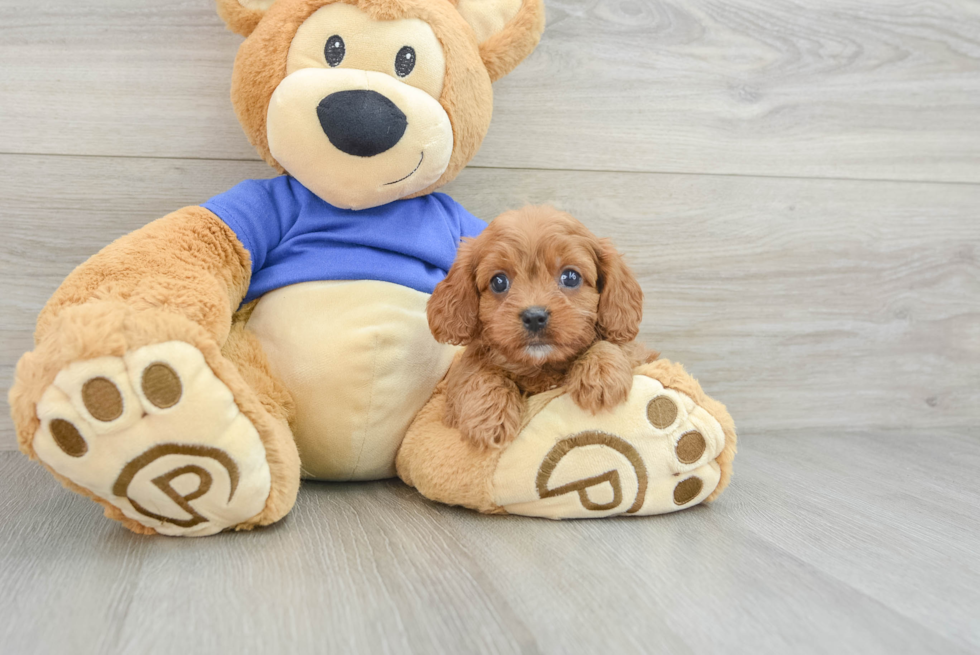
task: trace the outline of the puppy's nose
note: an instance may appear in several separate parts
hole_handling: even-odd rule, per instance
[[[550,312],[544,307],[538,306],[534,306],[526,309],[521,313],[521,317],[524,327],[528,332],[535,333],[539,332],[547,326],[550,316]]]
[[[402,137],[407,127],[407,117],[391,100],[379,93],[369,90],[346,90],[333,93],[322,99],[317,107],[317,115],[323,131],[333,145],[344,153],[360,157],[371,157],[391,149]]]

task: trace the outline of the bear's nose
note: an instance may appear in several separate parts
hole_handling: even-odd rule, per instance
[[[550,313],[545,307],[537,306],[526,308],[521,314],[522,323],[528,332],[535,333],[539,332],[547,326],[550,317]]]
[[[371,157],[389,150],[402,138],[407,126],[407,116],[389,99],[382,94],[369,90],[346,90],[333,93],[322,99],[317,107],[317,115],[322,128],[331,143],[342,152],[359,157]]]

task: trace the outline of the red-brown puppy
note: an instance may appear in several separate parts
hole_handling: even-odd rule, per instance
[[[446,279],[437,286],[427,305],[428,322],[437,341],[468,346],[461,360],[449,371],[446,422],[479,446],[502,446],[515,437],[521,423],[522,397],[564,385],[577,405],[594,413],[623,402],[631,389],[633,367],[658,356],[633,341],[638,333],[642,312],[642,289],[609,239],[598,239],[571,215],[549,207],[530,207],[502,214],[476,239],[464,242]]]

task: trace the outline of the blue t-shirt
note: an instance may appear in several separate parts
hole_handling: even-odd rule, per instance
[[[252,273],[250,285],[244,302],[248,302],[278,288],[302,282],[328,280],[377,280],[398,284],[428,293],[445,277],[454,260],[462,237],[476,237],[487,225],[474,217],[450,197],[441,193],[400,200],[378,207],[356,211],[336,208],[319,198],[292,177],[282,176],[266,180],[247,180],[201,205],[214,213],[233,230],[251,256]]]

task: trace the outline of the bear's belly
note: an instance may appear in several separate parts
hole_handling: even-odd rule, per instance
[[[400,285],[375,281],[321,281],[290,285],[261,297],[245,326],[259,337],[274,372],[282,379],[297,405],[293,427],[305,478],[323,480],[366,480],[393,477],[395,456],[410,423],[448,369],[457,348],[436,343],[429,330],[425,310],[429,295]]]

